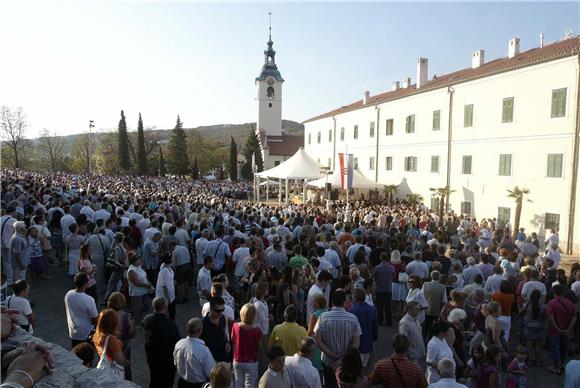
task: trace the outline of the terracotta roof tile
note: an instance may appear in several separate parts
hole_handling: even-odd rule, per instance
[[[289,156],[294,155],[299,148],[304,146],[304,136],[300,135],[283,135],[279,136],[267,136],[267,144],[269,151],[269,155],[282,155]]]
[[[394,91],[390,91],[370,97],[366,105],[363,105],[362,100],[358,101],[304,121],[302,124],[324,118],[374,105],[433,90],[500,73],[568,56],[576,55],[580,53],[580,36],[576,36],[554,43],[545,45],[543,48],[536,48],[520,53],[512,58],[502,58],[487,62],[475,69],[468,68],[444,75],[439,75],[435,78],[430,80],[418,90],[415,83],[407,88],[401,88]]]

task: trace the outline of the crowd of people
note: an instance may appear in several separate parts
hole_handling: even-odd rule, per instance
[[[580,385],[580,361],[568,361],[570,352],[578,352],[580,299],[580,263],[574,263],[568,272],[561,268],[558,230],[552,230],[546,237],[498,224],[494,218],[480,220],[451,212],[443,216],[422,205],[381,200],[276,205],[241,200],[252,189],[246,183],[194,181],[184,178],[90,176],[3,170],[1,195],[2,315],[4,336],[17,326],[32,333],[37,322],[28,294],[29,288],[50,280],[47,267],[62,267],[74,287],[64,297],[71,349],[86,365],[109,370],[131,381],[131,342],[138,331],[143,332],[151,387],[172,387],[177,377],[179,387],[365,387],[376,384],[386,387],[415,387],[526,388],[527,368],[543,365],[553,374],[566,374],[566,383]],[[35,344],[2,356],[9,373],[2,387],[30,386],[54,364],[48,349]],[[374,357],[380,326],[392,327],[392,356],[380,360]],[[199,306],[200,314],[189,319],[184,329],[174,323],[180,305],[192,301]],[[34,357],[40,361],[28,364],[20,359]]]

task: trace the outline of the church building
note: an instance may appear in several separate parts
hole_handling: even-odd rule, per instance
[[[275,56],[276,52],[273,48],[273,42],[271,38],[271,27],[266,49],[264,52],[264,62],[259,75],[255,80],[255,84],[257,88],[258,114],[256,131],[260,142],[264,167],[265,170],[273,167],[290,158],[304,143],[304,138],[301,134],[297,136],[285,134],[282,128],[282,88],[284,81],[278,68],[275,62]]]

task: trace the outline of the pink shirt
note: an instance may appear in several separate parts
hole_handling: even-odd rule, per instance
[[[558,297],[548,302],[546,310],[546,314],[549,316],[553,316],[555,322],[560,330],[566,330],[570,324],[572,320],[575,315],[575,305],[567,299],[563,297]],[[552,325],[549,331],[549,336],[556,335],[561,335],[562,333],[558,332]]]
[[[257,327],[247,328],[242,328],[239,323],[235,322],[232,328],[232,341],[234,348],[233,356],[235,362],[252,363],[257,362],[258,360],[259,343],[262,337],[262,331]]]

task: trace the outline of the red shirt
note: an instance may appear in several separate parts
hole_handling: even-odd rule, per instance
[[[234,323],[232,330],[232,341],[234,348],[233,356],[235,362],[253,363],[258,361],[259,343],[262,337],[262,332],[258,327],[248,328],[242,328],[239,323]]]
[[[567,329],[576,313],[575,309],[575,305],[567,299],[563,297],[558,297],[548,302],[546,310],[546,314],[549,316],[553,316],[555,322],[560,330],[565,330]],[[562,335],[563,333],[558,332],[551,324],[549,332],[549,336],[556,335]]]

